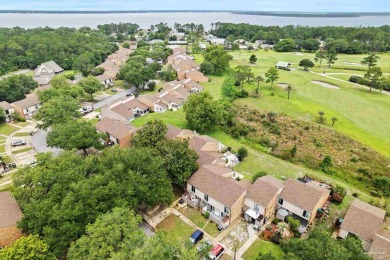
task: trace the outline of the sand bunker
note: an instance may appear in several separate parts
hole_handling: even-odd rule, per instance
[[[294,55],[303,56],[303,53],[298,52],[294,52]]]
[[[343,64],[353,66],[361,66],[361,64],[359,63],[347,62],[343,62]]]
[[[315,81],[310,81],[313,83],[327,88],[334,89],[339,89],[339,87],[335,85],[325,82],[321,81],[319,81],[313,80]]]
[[[290,84],[284,83],[277,83],[279,84],[276,84],[282,88],[286,89],[289,85]]]

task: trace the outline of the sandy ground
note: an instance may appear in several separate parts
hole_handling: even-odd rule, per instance
[[[244,221],[239,221],[241,222],[237,223],[235,227],[225,236],[221,242],[225,244],[229,249],[234,250],[235,244],[237,251],[249,238],[249,234],[247,228],[248,224]]]
[[[305,54],[298,52],[294,52],[294,55],[303,56]]]
[[[278,83],[277,85],[282,88],[286,89],[289,85],[290,84],[284,83]]]
[[[313,80],[315,81],[310,81],[313,83],[321,86],[324,87],[332,89],[339,89],[339,87],[335,85],[321,81],[319,81]]]
[[[353,66],[363,66],[359,63],[347,62],[343,62],[343,64]]]

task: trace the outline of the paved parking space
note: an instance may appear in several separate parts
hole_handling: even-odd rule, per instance
[[[19,165],[26,165],[34,161],[35,161],[35,157],[36,153],[34,150],[29,150],[31,151],[28,151],[16,154],[13,154],[13,156],[18,166]]]

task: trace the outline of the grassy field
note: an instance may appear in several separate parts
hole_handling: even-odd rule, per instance
[[[248,249],[243,255],[243,259],[248,260],[256,259],[256,258],[259,254],[260,253],[265,254],[270,253],[275,257],[278,259],[283,257],[283,253],[281,249],[276,245],[271,242],[268,242],[263,240],[257,239]]]
[[[297,67],[300,60],[306,58],[314,60],[314,54],[305,53],[301,56],[293,53],[283,53],[259,51],[254,52],[248,51],[240,51],[230,53],[233,57],[230,67],[234,68],[238,65],[250,65],[248,61],[251,54],[256,54],[258,59],[256,65],[251,65],[252,71],[255,75],[262,75],[279,60],[292,63],[293,71],[279,70],[280,79],[276,82],[291,84],[294,89],[291,94],[291,99],[287,100],[287,91],[274,83],[272,91],[269,83],[261,83],[260,88],[262,94],[260,98],[250,98],[240,99],[236,101],[250,105],[257,108],[286,114],[299,119],[315,122],[318,116],[318,111],[324,111],[329,123],[331,117],[337,117],[338,120],[334,128],[338,131],[360,142],[385,155],[390,157],[390,125],[384,122],[390,122],[390,113],[384,113],[390,110],[390,96],[375,92],[369,93],[366,89],[358,87],[354,84],[337,80],[349,78],[349,75],[337,74],[326,75],[328,73],[338,73],[363,74],[365,66],[350,66],[345,63],[359,63],[365,55],[339,55],[338,61],[329,69],[325,65],[321,68],[313,68],[314,73],[319,71],[320,75],[304,71]],[[204,84],[205,88],[217,98],[221,96],[220,88],[223,81],[222,77],[211,77],[211,82]],[[390,55],[382,55],[379,64],[384,72],[390,72]],[[324,81],[339,87],[339,89],[326,88],[312,83],[313,80]],[[255,88],[255,83],[245,83],[244,88],[249,92]],[[196,59],[199,63],[202,59],[200,55],[196,55]]]
[[[167,218],[157,225],[156,230],[165,232],[167,235],[168,240],[171,242],[178,243],[182,243],[186,242],[194,231],[191,227],[174,215],[173,214],[167,217]]]
[[[20,133],[16,133],[12,136],[17,137],[29,136],[31,134],[28,132],[18,132]]]
[[[1,145],[0,146],[0,153],[4,153],[5,151],[5,145],[3,144]]]
[[[12,126],[8,124],[3,123],[1,124],[0,125],[0,134],[7,135],[9,135],[18,130],[19,128]]]

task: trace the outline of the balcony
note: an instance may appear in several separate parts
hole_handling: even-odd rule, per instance
[[[216,223],[224,228],[226,228],[230,223],[229,217],[228,216],[224,216],[224,217],[220,215],[221,214],[217,212],[213,212],[207,209],[207,204],[206,206],[202,208],[202,214],[204,214],[207,212],[209,212],[210,216],[210,220]]]

